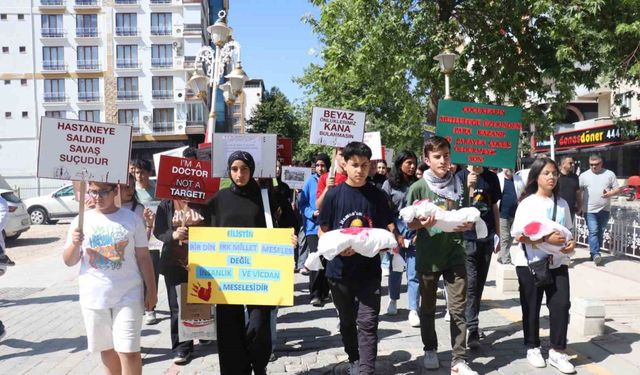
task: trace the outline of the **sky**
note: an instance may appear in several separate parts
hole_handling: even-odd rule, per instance
[[[241,44],[241,59],[244,70],[251,79],[262,79],[267,90],[276,85],[287,97],[292,102],[304,98],[304,90],[292,81],[293,77],[302,75],[305,68],[312,62],[320,62],[317,52],[320,48],[320,44],[308,24],[302,23],[301,18],[306,14],[319,15],[319,10],[306,0],[230,0],[228,20],[229,26],[233,28],[233,38]]]

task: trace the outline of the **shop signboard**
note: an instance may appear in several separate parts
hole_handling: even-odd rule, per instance
[[[603,126],[557,133],[554,136],[554,146],[555,150],[562,150],[601,146],[603,145],[622,142],[621,131],[616,125],[612,124]],[[551,139],[535,139],[535,152],[545,152],[550,150]]]

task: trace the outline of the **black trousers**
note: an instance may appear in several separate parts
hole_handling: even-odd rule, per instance
[[[329,285],[326,278],[325,274],[327,261],[322,257],[322,264],[324,268],[320,270],[316,271],[311,271],[309,275],[309,284],[310,296],[312,299],[316,297],[323,299],[329,296]],[[306,237],[307,245],[309,253],[316,253],[318,246],[318,235],[307,235]]]
[[[180,342],[179,339],[178,327],[179,321],[179,302],[177,296],[176,287],[187,280],[182,281],[177,279],[165,276],[165,283],[170,313],[170,327],[172,347],[172,351],[174,354],[183,353],[193,353],[193,340],[191,340]]]
[[[478,331],[479,321],[480,304],[490,265],[491,258],[493,251],[493,235],[490,235],[491,241],[464,241],[466,256],[467,290],[466,309],[466,321],[467,329],[471,332]]]
[[[554,281],[550,286],[536,287],[530,270],[525,266],[516,267],[519,284],[520,301],[522,309],[523,320],[524,342],[526,347],[533,348],[540,346],[539,327],[539,320],[543,294],[546,294],[547,306],[549,310],[550,330],[550,339],[551,349],[564,350],[567,346],[567,332],[569,321],[570,297],[570,285],[567,265],[551,270]]]
[[[266,368],[272,351],[270,314],[273,307],[269,306],[247,306],[249,320],[248,325],[245,319],[244,305],[218,305],[216,307],[216,322],[219,360],[221,375],[251,375],[253,370],[254,375],[266,375]]]
[[[359,375],[365,375],[374,374],[377,354],[377,340],[378,318],[380,310],[381,290],[381,279],[362,279],[344,280],[328,279],[332,294],[334,304],[338,311],[340,323],[340,331],[344,347],[350,362],[359,360]]]
[[[154,270],[155,281],[156,285],[156,290],[158,289],[159,277],[159,268],[160,254],[160,250],[156,249],[152,249],[154,250],[149,250]],[[155,305],[152,309],[152,311],[155,310]],[[146,292],[146,285],[145,287],[145,294]]]

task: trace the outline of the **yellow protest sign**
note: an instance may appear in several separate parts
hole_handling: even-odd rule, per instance
[[[222,228],[190,227],[189,232],[189,269],[188,282],[189,288],[188,303],[266,305],[293,306],[293,286],[294,250],[290,240],[294,229],[250,228]]]

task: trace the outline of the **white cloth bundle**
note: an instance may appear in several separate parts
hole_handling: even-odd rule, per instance
[[[320,237],[317,251],[310,254],[305,262],[305,268],[312,271],[323,269],[320,257],[321,256],[330,261],[340,254],[341,252],[350,247],[357,253],[364,256],[372,258],[383,249],[392,249],[398,246],[395,236],[387,230],[375,228],[346,228],[329,231],[325,233]],[[394,254],[393,264],[395,272],[397,267],[402,267],[401,272],[406,263],[399,254]],[[400,262],[395,258],[400,258]]]
[[[437,223],[432,227],[445,232],[453,232],[458,227],[468,222],[475,222],[476,237],[480,239],[488,237],[488,231],[485,223],[481,218],[479,210],[473,207],[468,207],[447,211],[440,208],[428,200],[422,200],[400,210],[400,217],[407,223],[412,222],[415,218],[433,216],[435,217]]]
[[[523,235],[534,241],[540,240],[543,237],[551,234],[556,231],[560,233],[565,239],[565,243],[561,245],[554,245],[547,242],[543,242],[538,244],[532,245],[534,249],[540,250],[546,253],[554,256],[554,264],[555,262],[555,258],[561,258],[566,256],[570,256],[573,254],[563,254],[560,250],[566,246],[569,241],[573,239],[572,233],[566,227],[547,218],[543,218],[530,221],[522,226],[514,226],[511,231],[513,236]]]

